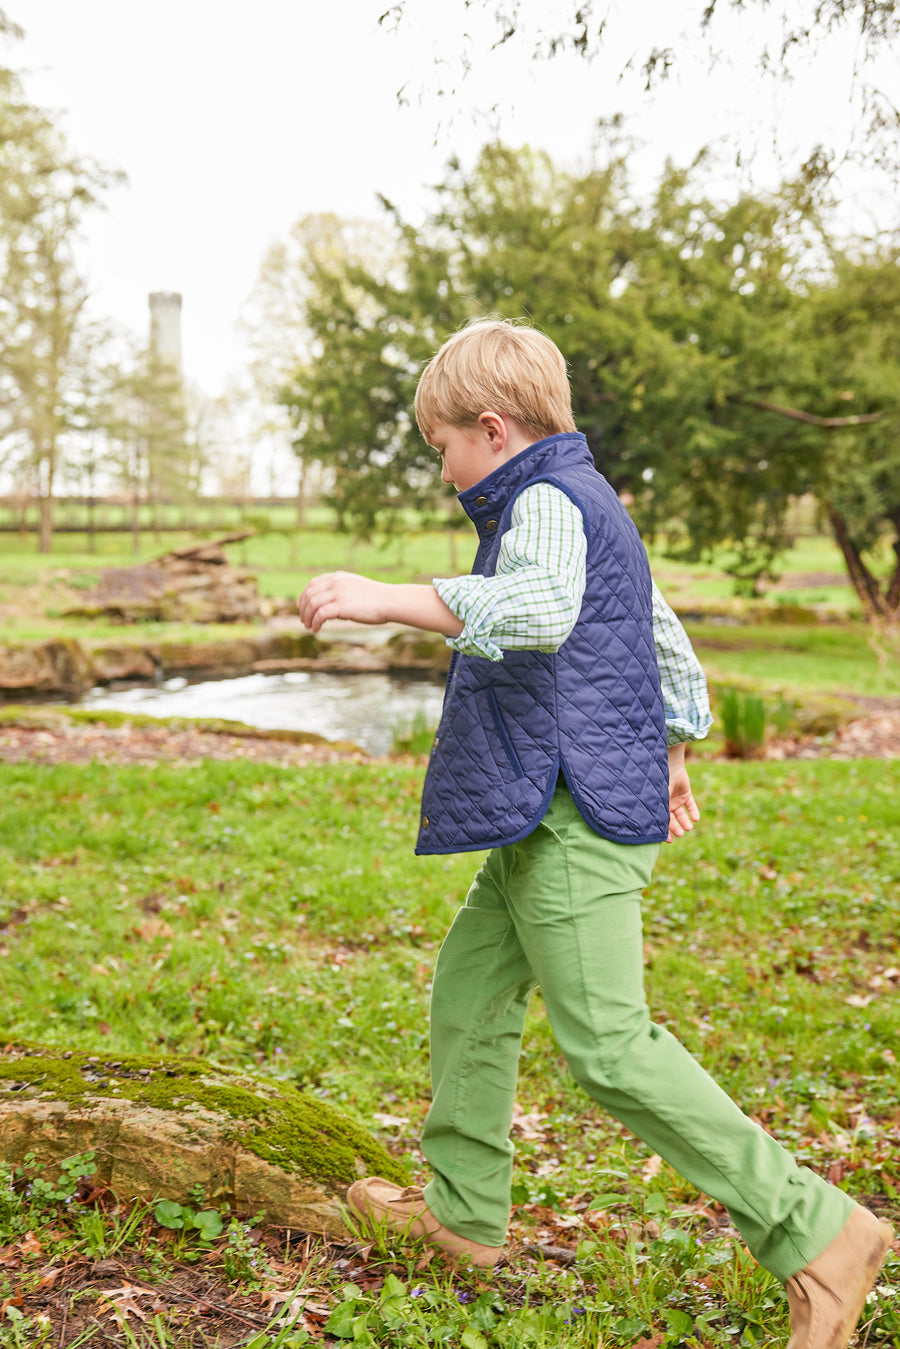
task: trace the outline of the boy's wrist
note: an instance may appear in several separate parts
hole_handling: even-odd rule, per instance
[[[435,632],[448,637],[457,637],[462,632],[464,624],[441,598],[433,585],[401,584],[382,583],[386,587],[385,603],[387,611],[387,620]]]

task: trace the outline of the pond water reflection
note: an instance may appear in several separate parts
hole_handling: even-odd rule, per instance
[[[408,727],[419,713],[431,727],[438,724],[443,694],[443,681],[377,673],[336,674],[309,672],[293,672],[279,675],[256,674],[238,678],[194,683],[174,678],[159,686],[115,689],[95,688],[81,700],[83,706],[141,713],[160,717],[175,716],[228,718],[266,729],[285,729],[314,732],[334,740],[352,740],[373,755],[390,751],[395,727]]]

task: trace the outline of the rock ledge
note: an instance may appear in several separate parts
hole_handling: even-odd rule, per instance
[[[270,1223],[338,1236],[347,1234],[340,1205],[349,1182],[372,1171],[403,1181],[402,1168],[363,1128],[324,1102],[282,1082],[214,1065],[207,1061],[169,1056],[108,1057],[17,1041],[4,1044],[0,1053],[0,1160],[17,1165],[32,1153],[35,1165],[53,1177],[67,1158],[90,1150],[96,1155],[96,1180],[123,1198],[189,1200],[192,1188],[201,1185],[208,1205],[251,1216],[262,1211]]]

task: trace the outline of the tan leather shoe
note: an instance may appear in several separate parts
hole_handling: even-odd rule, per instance
[[[790,1310],[791,1336],[787,1349],[845,1349],[861,1315],[868,1294],[874,1286],[894,1235],[892,1227],[858,1204],[839,1234],[826,1250],[786,1283],[786,1289]]]
[[[436,1247],[456,1261],[467,1259],[475,1266],[485,1268],[493,1267],[503,1254],[503,1248],[483,1245],[455,1234],[438,1222],[427,1206],[422,1189],[414,1186],[402,1187],[379,1177],[371,1177],[355,1182],[347,1192],[347,1203],[352,1211],[367,1221],[368,1225],[404,1237],[419,1238]]]

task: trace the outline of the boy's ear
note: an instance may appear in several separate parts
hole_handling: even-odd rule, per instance
[[[478,416],[477,425],[485,435],[494,450],[501,451],[505,448],[509,435],[509,429],[503,417],[493,411],[484,411]]]

